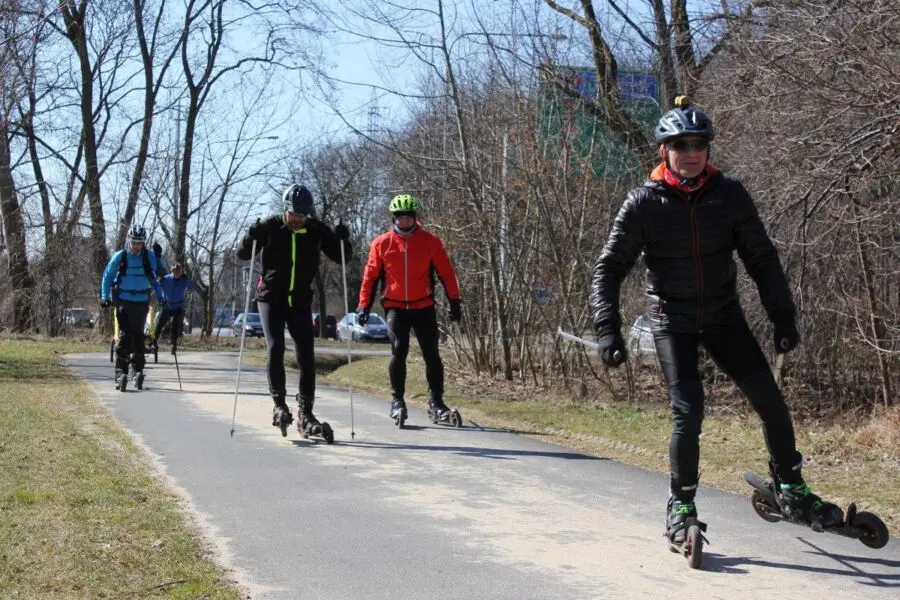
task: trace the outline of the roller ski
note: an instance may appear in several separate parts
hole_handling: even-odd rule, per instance
[[[790,485],[780,483],[773,469],[770,468],[771,479],[765,480],[750,472],[745,473],[744,478],[754,489],[751,498],[752,505],[756,513],[764,520],[771,523],[785,521],[810,527],[814,531],[831,533],[860,540],[866,546],[876,549],[884,547],[889,539],[889,532],[884,522],[875,514],[868,512],[858,512],[855,503],[850,504],[845,515],[837,505],[826,502],[811,492],[805,482]]]
[[[302,438],[307,439],[311,437],[323,439],[328,444],[334,444],[334,433],[329,423],[325,422],[320,422],[314,415],[312,411],[314,403],[314,398],[303,398],[298,396],[299,409],[298,412],[298,429]]]
[[[293,417],[290,410],[282,399],[282,402],[275,405],[273,409],[273,417],[272,422],[273,426],[279,427],[283,437],[287,437],[288,428],[293,422]]]
[[[116,389],[121,392],[125,392],[127,388],[128,380],[129,379],[127,373],[121,371],[117,371],[115,377]]]
[[[698,520],[696,508],[693,502],[681,502],[670,496],[667,506],[666,533],[669,550],[674,553],[679,553],[687,558],[689,566],[694,569],[700,569],[702,562],[703,544],[708,543],[708,539],[704,535],[707,529],[707,524]]]
[[[395,398],[392,402],[390,413],[391,418],[393,419],[395,424],[398,428],[403,429],[408,416],[407,408],[404,400]]]
[[[442,400],[433,400],[429,402],[428,411],[428,416],[434,424],[439,424],[446,425],[458,428],[462,428],[463,422],[461,415],[457,409],[447,407]]]

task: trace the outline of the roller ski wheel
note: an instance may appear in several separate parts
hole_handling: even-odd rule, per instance
[[[825,532],[857,539],[866,546],[875,549],[883,548],[889,541],[889,531],[881,518],[871,512],[858,512],[855,504],[850,504],[841,522],[829,527],[824,527],[817,521],[809,522],[790,512],[777,491],[773,480],[765,480],[755,474],[747,472],[744,476],[748,484],[755,489],[750,499],[754,509],[759,516],[769,522],[787,521],[791,523],[808,527],[817,532]]]

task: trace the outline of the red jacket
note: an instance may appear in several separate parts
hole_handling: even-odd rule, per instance
[[[423,229],[420,223],[409,237],[401,236],[392,229],[376,238],[371,244],[361,286],[358,306],[371,309],[376,281],[382,281],[382,302],[385,309],[393,308],[410,309],[426,308],[434,305],[435,273],[441,280],[448,299],[459,300],[461,296],[456,275],[447,253],[438,237]]]

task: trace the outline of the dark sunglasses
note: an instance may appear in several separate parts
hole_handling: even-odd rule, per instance
[[[690,140],[680,139],[669,143],[668,147],[673,150],[681,152],[690,150],[701,151],[708,149],[709,145],[709,141],[705,139]]]

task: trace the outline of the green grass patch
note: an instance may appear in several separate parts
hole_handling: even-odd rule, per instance
[[[629,403],[600,399],[590,403],[561,396],[544,394],[497,381],[457,377],[448,369],[445,398],[447,404],[459,407],[465,418],[485,427],[496,427],[534,435],[591,454],[600,455],[661,472],[668,472],[668,447],[672,421],[664,399],[642,403]],[[848,502],[856,502],[862,510],[873,510],[885,520],[893,535],[900,535],[900,409],[876,414],[855,425],[795,422],[799,448],[807,460],[804,474],[816,492],[846,508]],[[750,470],[766,476],[768,456],[757,416],[748,410],[708,411],[701,440],[701,480],[704,485],[749,496],[750,488],[743,481],[743,472]],[[352,374],[353,387],[390,401],[386,357],[372,357],[353,361]],[[411,355],[408,363],[407,402],[425,408],[428,397],[422,358]],[[348,385],[348,366],[342,366],[319,380],[339,387]]]
[[[97,402],[86,385],[59,366],[59,356],[69,352],[109,350],[101,341],[91,346],[72,340],[36,341],[0,339],[0,597],[89,599],[106,598],[241,598],[241,594],[209,558],[179,506],[179,500],[157,480],[142,453]]]

